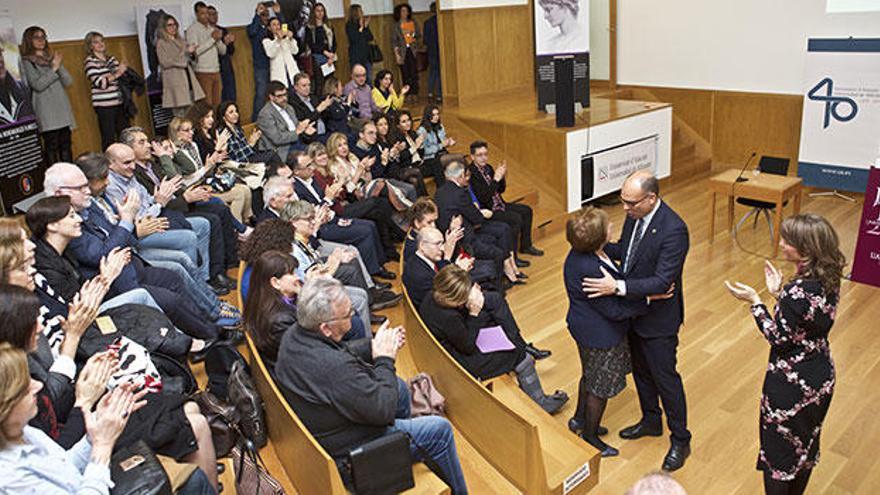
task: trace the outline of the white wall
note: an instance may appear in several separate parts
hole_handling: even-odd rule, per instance
[[[440,0],[439,3],[441,10],[464,9],[469,8],[482,8],[508,6],[521,5],[528,5],[528,0]]]
[[[741,0],[735,1],[677,0],[667,1],[645,0],[618,0],[618,81],[622,84],[797,94],[801,93],[807,39],[811,37],[880,37],[880,13],[826,14],[826,0]]]
[[[590,79],[608,80],[610,71],[610,39],[609,26],[610,4],[609,0],[590,0]]]

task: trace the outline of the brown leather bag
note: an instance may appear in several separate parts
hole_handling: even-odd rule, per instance
[[[429,415],[436,415],[445,416],[445,397],[436,389],[430,376],[425,373],[419,373],[410,379],[408,383],[411,401],[411,417],[415,417]]]
[[[198,391],[193,397],[210,426],[216,455],[219,458],[227,456],[238,442],[239,436],[237,426],[241,418],[235,407],[218,398],[212,393],[205,391]]]
[[[285,491],[278,481],[270,475],[259,454],[251,442],[247,441],[243,444],[232,449],[233,463],[237,492],[242,494],[255,495],[286,495]]]

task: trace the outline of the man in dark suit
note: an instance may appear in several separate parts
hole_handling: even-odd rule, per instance
[[[333,102],[332,95],[328,95],[325,99],[321,100],[316,96],[311,95],[311,80],[309,75],[304,72],[300,72],[294,78],[294,94],[288,97],[289,103],[292,106],[299,121],[308,120],[314,124],[316,132],[313,137],[322,142],[326,142],[327,134],[327,129],[321,115]]]
[[[472,163],[469,167],[471,174],[470,184],[474,194],[479,202],[480,208],[489,210],[493,212],[492,220],[504,222],[509,225],[518,241],[518,252],[535,256],[544,255],[542,251],[533,246],[531,235],[533,220],[533,211],[528,205],[517,203],[507,203],[502,196],[506,188],[506,181],[507,165],[505,161],[501,162],[496,170],[489,162],[488,145],[485,141],[473,141],[470,147]]]
[[[285,204],[290,201],[298,200],[299,198],[295,192],[290,178],[277,175],[269,176],[263,186],[263,200],[265,207],[257,216],[255,220],[257,224],[269,219],[276,219],[280,217],[280,213]]]
[[[646,171],[637,171],[626,179],[620,193],[627,216],[620,241],[606,245],[605,250],[609,257],[621,263],[624,280],[616,280],[605,270],[603,278],[584,278],[584,290],[593,297],[614,295],[631,299],[638,299],[672,290],[672,298],[652,302],[648,313],[634,318],[629,336],[633,365],[633,372],[643,418],[637,423],[620,431],[620,436],[625,439],[635,439],[644,436],[660,436],[662,432],[660,399],[667,416],[667,423],[671,433],[671,446],[663,461],[662,468],[668,472],[681,468],[690,453],[691,434],[687,428],[687,415],[685,394],[681,378],[676,369],[678,334],[684,315],[682,284],[682,270],[689,246],[688,227],[677,214],[659,198],[659,186],[656,177]]]

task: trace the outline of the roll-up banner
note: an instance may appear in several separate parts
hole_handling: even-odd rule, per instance
[[[553,62],[555,56],[574,55],[574,93],[576,105],[585,108],[589,106],[589,15],[590,11],[589,0],[534,0],[535,58],[536,81],[538,97],[538,110],[554,113],[555,109],[555,74]]]
[[[20,72],[19,40],[14,30],[12,18],[6,13],[0,13],[0,197],[4,214],[9,215],[15,213],[15,203],[24,202],[42,189],[43,178],[46,167],[44,163],[37,124],[33,110],[30,90],[23,81]]]
[[[872,167],[869,172],[867,189],[865,193],[862,216],[859,226],[856,248],[853,260],[852,280],[855,281],[880,287],[880,168]]]

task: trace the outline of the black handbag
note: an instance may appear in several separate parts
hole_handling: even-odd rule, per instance
[[[384,59],[383,53],[378,45],[374,43],[368,44],[369,50],[369,58],[371,63],[375,63],[382,62]]]
[[[409,447],[410,443],[408,435],[400,431],[396,431],[390,434],[382,436],[356,448],[349,453],[348,460],[351,478],[355,493],[359,495],[383,495],[402,492],[415,486],[412,470],[412,460]]]
[[[267,434],[264,416],[264,407],[263,402],[246,365],[243,361],[237,361],[232,364],[228,379],[228,401],[236,410],[240,416],[239,426],[242,433],[258,450],[267,444]]]
[[[199,406],[201,412],[210,425],[216,457],[220,458],[228,456],[238,442],[240,437],[238,427],[240,419],[238,412],[233,406],[218,398],[209,391],[198,391],[192,397]]]
[[[113,495],[172,495],[171,483],[163,467],[153,452],[141,439],[140,440],[126,447],[119,449],[112,455],[110,466],[111,476],[114,486],[109,492]]]

